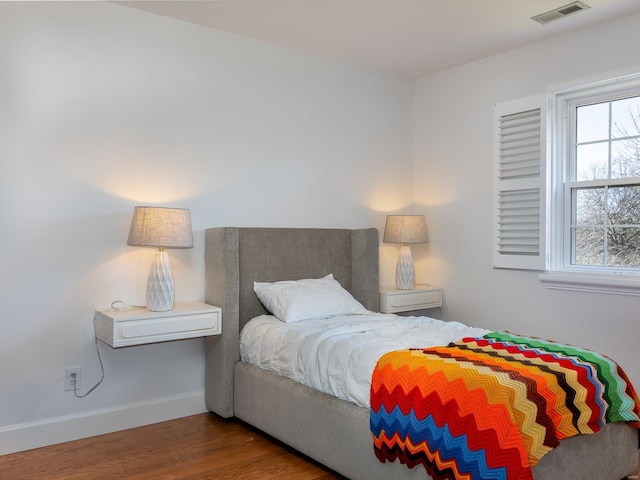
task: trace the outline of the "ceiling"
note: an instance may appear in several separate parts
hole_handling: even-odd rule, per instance
[[[381,70],[411,78],[416,78],[599,23],[640,11],[640,0],[583,0],[590,8],[543,25],[533,21],[531,17],[568,4],[572,0],[194,0],[132,0],[115,3],[245,37]]]

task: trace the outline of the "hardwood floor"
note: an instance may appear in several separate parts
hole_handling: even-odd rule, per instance
[[[226,420],[206,413],[184,418],[114,433],[8,455],[0,456],[0,478],[15,480],[70,480],[89,479],[96,480],[111,479],[144,480],[266,479],[334,480],[340,477],[266,436],[235,420]]]
[[[170,421],[114,433],[8,455],[0,456],[0,478],[9,480],[105,480],[116,479],[139,480],[254,480],[282,480],[286,479],[307,480],[345,480],[339,476],[237,420],[224,420],[212,414],[201,414]],[[637,474],[628,479],[639,479]]]

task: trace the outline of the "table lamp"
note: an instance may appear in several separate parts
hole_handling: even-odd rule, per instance
[[[127,243],[131,246],[147,246],[160,247],[155,256],[149,273],[146,296],[147,309],[151,311],[167,311],[173,309],[174,297],[174,284],[168,256],[164,248],[193,248],[193,238],[190,211],[186,209],[140,206],[135,206]]]
[[[413,260],[408,243],[426,243],[428,239],[426,223],[424,215],[387,215],[383,241],[384,243],[402,243],[396,266],[396,288],[399,290],[409,290],[413,289],[415,280]]]

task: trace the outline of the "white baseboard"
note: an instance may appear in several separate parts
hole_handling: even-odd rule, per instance
[[[204,398],[204,392],[200,391],[182,395],[167,397],[105,409],[91,411],[78,414],[56,417],[44,420],[0,427],[0,455],[22,451],[141,426],[197,414],[207,411]]]

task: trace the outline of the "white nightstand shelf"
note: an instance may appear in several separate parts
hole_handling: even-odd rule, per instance
[[[380,288],[380,311],[383,313],[394,313],[412,311],[434,308],[438,308],[442,306],[442,288],[428,285],[415,285],[414,290],[399,290],[395,288]]]
[[[221,334],[222,313],[220,308],[199,302],[176,302],[172,310],[164,312],[152,312],[143,307],[139,307],[123,310],[118,310],[110,308],[96,310],[95,328],[98,337],[113,348],[214,335]]]

